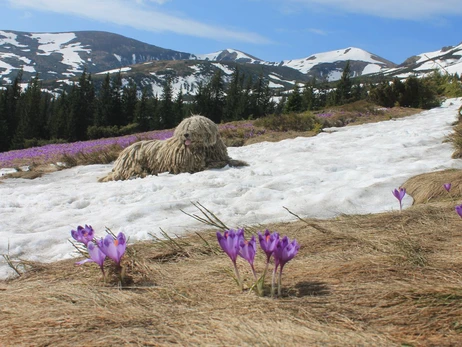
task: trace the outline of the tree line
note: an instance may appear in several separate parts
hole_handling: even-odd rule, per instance
[[[165,81],[161,95],[152,95],[152,91],[145,86],[141,91],[133,80],[124,81],[120,72],[113,75],[107,74],[95,84],[91,75],[84,71],[77,82],[61,93],[54,94],[44,90],[38,74],[29,81],[26,88],[21,89],[22,75],[21,70],[12,83],[0,89],[0,152],[58,142],[70,142],[124,135],[139,132],[173,128],[185,117],[191,114],[202,114],[217,123],[246,119],[255,119],[271,114],[296,113],[319,110],[326,107],[345,104],[365,99],[386,107],[398,105],[408,107],[431,108],[439,103],[438,95],[462,96],[459,76],[443,76],[439,74],[425,78],[409,77],[404,82],[398,79],[366,82],[351,78],[350,66],[348,61],[339,81],[333,83],[319,82],[314,79],[302,85],[295,83],[292,91],[275,94],[271,89],[267,80],[262,76],[255,78],[247,76],[236,67],[226,87],[221,70],[217,70],[211,78],[200,83],[195,96],[184,95],[181,89],[175,96],[170,78]]]

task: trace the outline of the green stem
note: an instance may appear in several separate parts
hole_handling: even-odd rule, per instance
[[[274,296],[275,284],[276,270],[276,266],[273,271],[272,278],[271,293],[271,297],[273,298]]]
[[[281,294],[281,284],[282,274],[283,266],[280,266],[280,271],[278,281],[278,295],[280,298]]]
[[[258,280],[256,272],[254,267],[252,263],[251,266],[251,267],[254,277],[255,281],[257,281]]]
[[[237,266],[236,262],[233,262],[236,278],[239,286],[242,292],[243,288],[243,284],[240,278],[240,276]]]

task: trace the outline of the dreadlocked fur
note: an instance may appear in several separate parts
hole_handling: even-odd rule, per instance
[[[228,155],[226,146],[221,139],[217,125],[205,116],[194,115],[185,119],[177,126],[172,137],[166,140],[147,140],[134,143],[123,150],[115,162],[112,172],[98,181],[103,182],[117,180],[124,180],[167,172],[174,174],[189,172],[193,173],[212,168],[220,168],[227,165],[234,166],[247,166],[245,162],[231,159]]]

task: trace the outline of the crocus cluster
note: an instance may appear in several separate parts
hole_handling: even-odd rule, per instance
[[[89,258],[78,262],[75,264],[80,265],[89,262],[94,262],[99,266],[105,278],[104,266],[104,262],[107,256],[114,261],[118,270],[120,275],[122,274],[121,261],[126,249],[126,236],[121,232],[115,237],[109,233],[105,237],[98,240],[94,240],[94,231],[92,227],[88,225],[84,227],[78,225],[77,230],[71,230],[71,235],[75,240],[84,244],[88,252]]]
[[[281,296],[281,282],[282,272],[285,264],[297,255],[300,246],[296,240],[290,241],[286,235],[282,239],[277,232],[272,233],[266,229],[264,233],[258,232],[258,238],[260,247],[266,255],[266,266],[263,274],[258,280],[254,266],[254,261],[257,249],[255,236],[251,236],[250,240],[246,240],[244,236],[244,229],[232,230],[234,229],[224,230],[223,234],[217,231],[217,238],[219,244],[223,250],[230,258],[233,264],[237,281],[242,291],[243,285],[240,277],[237,265],[237,259],[239,255],[246,260],[250,264],[255,281],[257,291],[261,294],[262,287],[272,256],[274,259],[274,266],[271,289],[271,295],[274,296],[276,276],[278,279],[278,296]]]

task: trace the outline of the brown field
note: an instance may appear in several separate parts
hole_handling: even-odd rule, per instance
[[[127,273],[127,283],[121,287],[113,276],[103,283],[98,266],[94,264],[74,265],[75,259],[48,264],[24,262],[16,263],[27,268],[20,277],[0,282],[0,346],[344,346],[462,346],[462,221],[453,208],[462,202],[462,173],[453,170],[417,176],[403,185],[416,200],[415,205],[401,212],[344,216],[327,220],[302,220],[296,217],[304,210],[292,211],[293,222],[258,226],[247,229],[247,234],[267,228],[298,240],[301,245],[300,253],[284,267],[282,298],[271,298],[268,294],[270,282],[267,277],[265,297],[258,296],[248,288],[252,285],[248,263],[238,258],[239,269],[245,278],[245,290],[241,292],[232,277],[232,262],[218,247],[214,228],[204,226],[204,230],[185,237],[161,241],[155,240],[129,245],[123,263]],[[263,270],[264,256],[259,249],[255,263],[258,274]],[[448,182],[454,184],[449,195],[441,186]]]

